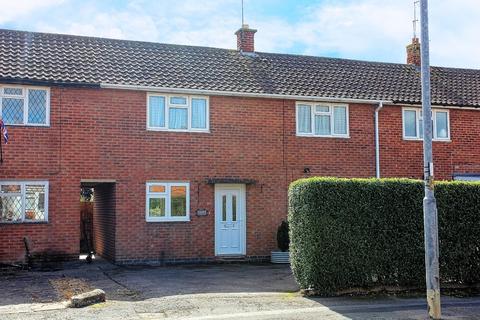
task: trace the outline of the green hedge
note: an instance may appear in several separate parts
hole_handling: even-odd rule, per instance
[[[302,289],[311,289],[326,295],[356,287],[370,288],[380,286],[425,287],[423,223],[422,201],[423,197],[423,185],[421,181],[404,179],[363,179],[309,178],[293,182],[289,189],[290,250],[292,267],[296,279]],[[439,216],[440,266],[441,279],[442,283],[471,284],[480,283],[480,183],[462,182],[438,182],[435,188]]]

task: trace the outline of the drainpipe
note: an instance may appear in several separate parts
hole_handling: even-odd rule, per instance
[[[374,117],[375,121],[375,153],[376,173],[376,178],[380,178],[380,152],[379,131],[379,112],[383,107],[383,102],[379,102],[378,106],[375,109]]]

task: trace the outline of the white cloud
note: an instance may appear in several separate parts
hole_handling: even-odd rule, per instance
[[[442,0],[438,0],[430,3],[430,36],[432,63],[439,65],[473,68],[480,68],[480,42],[478,41],[480,28],[480,4],[478,0],[458,0],[452,1]]]
[[[231,48],[235,48],[236,40],[233,33],[240,25],[239,0],[189,0],[163,1],[129,0],[120,7],[116,2],[108,2],[89,0],[78,2],[64,0],[22,1],[0,0],[3,9],[0,18],[0,24],[9,23],[21,29],[150,41]],[[259,31],[256,35],[256,48],[261,51],[295,53],[316,55],[337,56],[345,58],[396,62],[405,62],[405,48],[412,36],[412,13],[413,0],[349,0],[337,1],[329,0],[317,1],[305,6],[306,1],[291,2],[296,7],[295,18],[276,15],[267,8],[248,11],[247,22]],[[430,0],[431,64],[480,68],[480,45],[477,34],[480,29],[480,6],[477,0]],[[278,2],[264,1],[265,5],[273,6]],[[41,15],[35,14],[41,9],[49,13]],[[257,9],[261,4],[256,2]]]
[[[286,44],[303,47],[306,54],[330,53],[334,52],[346,57],[365,55],[369,56],[372,52],[377,54],[390,51],[392,43],[405,42],[409,40],[410,24],[410,18],[396,2],[389,3],[370,0],[365,0],[346,3],[330,2],[307,8],[301,20],[282,27],[276,26],[271,27],[268,22],[262,23],[262,31],[268,30],[267,35],[272,38],[265,43],[276,43],[281,51]],[[262,35],[259,33],[260,47],[262,47]],[[287,41],[278,41],[283,37]]]
[[[1,10],[0,19],[0,24],[11,22],[30,14],[37,10],[46,8],[62,4],[65,0],[0,0],[0,6]]]
[[[147,16],[142,17],[131,15],[125,12],[116,12],[114,13],[99,13],[92,16],[87,21],[83,20],[69,22],[66,26],[58,27],[43,23],[39,25],[39,29],[46,32],[65,33],[69,34],[93,36],[121,39],[150,40],[156,39],[158,36],[157,28],[151,17]]]
[[[300,53],[316,55],[336,55],[347,58],[399,62],[403,63],[406,59],[405,46],[410,42],[412,35],[413,1],[402,1],[359,0],[346,2],[329,1],[306,8],[303,18],[297,22],[289,23],[280,20],[262,21],[262,17],[257,17],[260,31],[258,35],[258,48],[262,50],[286,51],[302,47]],[[480,27],[480,7],[478,0],[430,1],[430,27],[431,63],[437,65],[480,68],[480,43],[477,38]]]
[[[210,0],[200,2],[193,0],[184,0],[170,6],[165,6],[165,2],[150,2],[138,0],[128,2],[126,8],[109,8],[105,9],[99,8],[96,2],[85,2],[80,9],[75,11],[74,18],[65,19],[65,11],[56,12],[55,22],[42,20],[37,23],[34,28],[41,31],[82,35],[107,37],[133,40],[156,41],[170,43],[222,47],[232,48],[235,43],[233,33],[236,26],[238,19],[232,17],[238,13],[233,8],[232,3],[238,1],[230,0],[221,2]]]

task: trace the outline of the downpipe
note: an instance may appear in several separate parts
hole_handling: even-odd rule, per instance
[[[374,114],[374,121],[375,141],[375,160],[376,178],[380,178],[380,152],[379,131],[379,112],[383,107],[384,106],[382,100],[375,109]]]

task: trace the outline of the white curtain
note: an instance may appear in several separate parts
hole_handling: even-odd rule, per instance
[[[187,119],[188,115],[187,108],[176,108],[170,107],[169,110],[169,128],[172,129],[187,129]]]
[[[163,97],[151,96],[149,99],[149,126],[152,127],[164,127],[165,125],[165,98]]]
[[[191,127],[194,128],[205,129],[206,127],[206,100],[204,99],[192,98],[191,103],[192,110],[191,117],[192,117],[191,122]]]
[[[331,134],[330,121],[330,116],[326,115],[316,115],[315,118],[315,134],[318,135],[329,135]]]
[[[435,116],[436,120],[436,138],[448,138],[448,134],[447,113],[445,112],[436,112]]]
[[[416,111],[410,110],[405,110],[404,113],[404,124],[405,136],[408,137],[415,137],[417,136],[416,131]]]
[[[311,133],[311,107],[306,105],[301,105],[299,106],[298,107],[298,129],[300,133]]]
[[[337,134],[347,134],[347,122],[346,107],[335,107],[334,110],[334,133]]]
[[[187,103],[187,98],[185,97],[170,97],[170,104],[182,105],[186,105]]]
[[[420,138],[423,138],[423,119],[419,119],[419,134]]]

